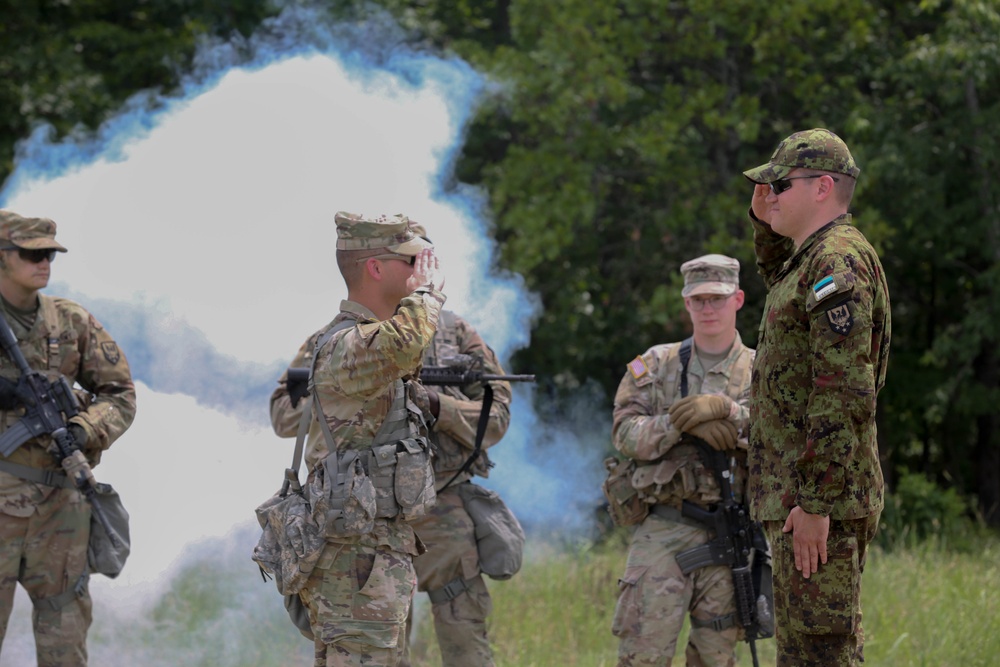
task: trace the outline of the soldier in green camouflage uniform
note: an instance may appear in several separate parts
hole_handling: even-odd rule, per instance
[[[725,566],[710,566],[683,573],[675,558],[679,553],[706,543],[715,535],[702,524],[680,515],[681,502],[686,500],[706,508],[722,500],[714,472],[704,465],[697,446],[687,436],[699,437],[715,449],[728,452],[734,493],[741,499],[745,489],[749,385],[754,351],[743,345],[734,323],[745,298],[738,285],[739,261],[720,255],[709,255],[686,262],[681,268],[686,282],[682,294],[693,325],[693,344],[686,374],[687,396],[682,396],[681,343],[656,345],[630,363],[616,393],[612,436],[615,449],[638,463],[631,482],[652,509],[633,536],[613,622],[613,632],[619,639],[619,667],[670,666],[685,617],[690,613],[692,626],[685,654],[687,666],[721,667],[734,665],[739,629],[735,621],[734,589],[731,570]]]
[[[844,141],[825,128],[797,132],[781,142],[768,163],[743,173],[756,184],[750,211],[759,270],[769,290],[761,325],[751,395],[750,501],[754,518],[763,522],[772,548],[778,666],[854,665],[863,660],[860,594],[868,544],[874,536],[883,504],[883,478],[879,462],[875,420],[877,394],[884,384],[891,332],[889,295],[883,268],[873,248],[853,225],[848,211],[859,170]]]
[[[313,367],[313,392],[321,414],[313,417],[305,456],[311,484],[324,473],[324,463],[352,450],[369,452],[383,423],[395,418],[394,399],[399,399],[411,435],[424,428],[415,399],[426,400],[419,383],[406,381],[415,373],[435,331],[444,297],[443,281],[432,246],[412,233],[405,216],[369,217],[340,212],[335,217],[338,232],[337,261],[348,288],[348,299],[342,302],[339,316],[304,344],[292,365]],[[339,526],[332,526],[314,571],[299,594],[307,609],[315,641],[315,666],[389,666],[398,664],[405,623],[416,582],[411,559],[418,554],[418,540],[402,512],[391,518],[375,518],[370,531],[354,536],[341,534]],[[297,421],[292,400],[283,388],[271,396],[272,423],[278,435],[287,435],[289,423]],[[336,331],[317,346],[322,335],[347,320],[351,325]],[[320,420],[325,418],[333,453]],[[396,480],[395,493],[409,480]],[[376,474],[370,462],[364,474]]]
[[[91,622],[92,604],[88,589],[87,549],[91,514],[90,505],[65,474],[49,448],[48,436],[26,441],[7,458],[0,456],[0,644],[4,637],[18,581],[33,601],[32,617],[38,665],[55,667],[80,666],[87,664],[86,636]],[[102,453],[131,425],[135,412],[135,391],[126,357],[100,323],[80,305],[69,300],[39,293],[48,284],[54,254],[67,250],[55,240],[56,224],[47,218],[27,218],[6,210],[0,212],[0,305],[29,366],[56,381],[62,375],[73,385],[81,406],[80,414],[71,420],[68,429],[92,467],[98,463]],[[0,352],[0,431],[5,431],[18,422],[26,410],[15,388],[20,372],[6,353]]]

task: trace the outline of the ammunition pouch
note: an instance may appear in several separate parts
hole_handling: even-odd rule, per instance
[[[413,437],[363,450],[349,450],[331,453],[316,470],[308,486],[317,512],[322,514],[326,535],[333,537],[345,537],[361,535],[373,531],[375,519],[390,519],[398,516],[407,521],[424,515],[435,502],[434,479],[429,445],[425,437]]]
[[[609,474],[601,486],[606,499],[608,511],[614,523],[618,526],[628,526],[640,524],[649,514],[649,505],[641,497],[631,481],[638,464],[632,459],[619,460],[615,457],[609,457],[603,462]]]

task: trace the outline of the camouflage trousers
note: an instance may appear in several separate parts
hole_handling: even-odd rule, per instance
[[[697,526],[666,520],[651,514],[636,530],[631,541],[625,573],[619,581],[620,593],[611,630],[619,639],[619,667],[667,667],[671,664],[686,615],[702,622],[736,613],[731,569],[723,566],[708,566],[683,575],[675,559],[678,553],[705,543],[711,538],[711,532]],[[735,648],[740,629],[735,625],[720,631],[707,627],[692,627],[685,652],[686,664],[691,667],[733,667],[735,659]]]
[[[863,635],[861,601],[861,578],[865,564],[868,545],[874,537],[878,525],[879,513],[862,519],[846,521],[831,521],[827,547],[828,563],[819,563],[819,570],[806,579],[795,568],[792,533],[782,533],[783,521],[764,521],[764,528],[772,549],[772,570],[776,627],[777,667],[854,666],[863,662]]]
[[[328,543],[324,549],[311,576],[299,594],[307,609],[315,640],[315,667],[391,667],[397,665],[401,650],[401,637],[416,582],[410,555],[381,546],[375,548],[354,544]]]
[[[486,584],[480,572],[474,526],[459,495],[452,487],[438,494],[436,504],[429,514],[414,521],[410,524],[428,550],[414,559],[419,590],[443,596],[445,585],[453,584],[456,595],[451,599],[432,601],[432,612],[437,640],[441,654],[443,667],[493,667],[494,663],[487,633],[486,621],[492,609],[492,604]],[[407,650],[399,667],[410,667],[409,656]],[[407,630],[412,627],[412,608]]]
[[[87,548],[90,526],[90,506],[78,491],[70,489],[56,489],[35,507],[35,512],[25,517],[0,513],[0,645],[4,638],[13,603],[16,583],[20,583],[33,601],[32,621],[39,667],[78,667],[87,665],[86,637],[92,620],[92,604],[87,585]]]

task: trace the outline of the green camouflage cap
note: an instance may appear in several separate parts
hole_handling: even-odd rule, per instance
[[[49,218],[28,218],[8,210],[0,210],[0,248],[8,248],[12,246],[27,249],[52,249],[66,253],[67,249],[55,241],[56,223]]]
[[[709,254],[685,262],[680,269],[684,279],[683,297],[706,294],[715,295],[731,295],[739,289],[739,261],[733,258],[717,254]]]
[[[415,233],[407,217],[401,214],[391,215],[368,216],[340,211],[335,214],[338,238],[336,247],[343,250],[384,249],[393,253],[412,256],[417,255],[420,251],[433,246]]]
[[[745,177],[754,183],[763,184],[783,179],[795,168],[805,168],[843,174],[857,179],[860,172],[846,144],[835,134],[827,129],[817,128],[794,133],[780,143],[768,163],[743,172]]]

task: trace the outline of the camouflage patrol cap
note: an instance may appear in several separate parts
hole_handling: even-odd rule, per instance
[[[745,177],[757,184],[769,183],[785,178],[794,168],[806,168],[842,174],[856,178],[860,172],[847,146],[841,138],[827,129],[817,128],[794,133],[780,143],[768,163],[743,172]]]
[[[0,247],[8,247],[13,246],[26,249],[52,249],[62,252],[67,252],[66,248],[55,241],[56,223],[49,218],[28,218],[8,210],[0,210]]]
[[[340,211],[335,214],[338,238],[336,248],[342,250],[385,249],[391,252],[410,256],[417,255],[420,251],[433,246],[415,233],[406,216],[400,214],[392,215],[367,216]]]
[[[704,294],[715,295],[731,295],[739,289],[739,261],[733,258],[718,254],[709,254],[685,262],[680,268],[685,284],[681,295],[686,298],[691,296]]]

